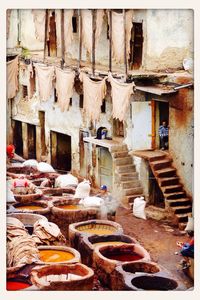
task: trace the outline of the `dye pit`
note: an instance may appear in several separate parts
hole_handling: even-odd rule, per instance
[[[74,255],[71,253],[66,251],[56,250],[39,250],[39,256],[41,261],[46,262],[61,262],[70,260],[74,258]]]

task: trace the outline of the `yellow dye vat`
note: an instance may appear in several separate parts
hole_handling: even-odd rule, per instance
[[[39,250],[39,256],[41,261],[48,262],[61,262],[70,260],[74,258],[75,257],[71,252],[58,250]]]
[[[110,226],[106,226],[102,225],[103,226],[97,225],[99,226],[89,227],[83,227],[77,228],[78,230],[82,232],[94,234],[99,235],[108,235],[113,234],[116,230],[115,228]]]
[[[68,210],[74,210],[79,209],[82,207],[79,205],[75,205],[70,204],[66,205],[63,205],[57,206],[58,208]]]
[[[44,207],[41,206],[31,205],[28,205],[24,206],[14,207],[18,210],[28,210],[32,211],[36,210],[40,210]]]
[[[126,242],[116,241],[108,241],[104,242],[100,242],[92,244],[95,246],[104,245],[119,245],[128,244]]]

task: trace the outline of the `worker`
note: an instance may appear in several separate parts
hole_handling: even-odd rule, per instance
[[[13,144],[9,144],[6,149],[7,157],[7,163],[10,163],[11,161],[12,158],[13,160],[15,153],[15,146]]]
[[[107,209],[107,219],[110,220],[114,221],[115,219],[117,204],[114,200],[111,193],[110,192],[109,193],[106,185],[102,185],[100,188],[100,192],[97,196],[102,198],[103,200],[104,198],[105,205]]]
[[[190,239],[187,243],[177,242],[177,246],[180,248],[181,248],[180,253],[184,258],[181,262],[181,264],[183,268],[184,269],[188,268],[188,267],[190,264],[190,258],[194,259],[194,231],[193,230],[187,231],[187,235],[188,235]]]
[[[168,149],[168,130],[169,126],[168,128],[167,123],[165,120],[161,123],[163,124],[159,127],[159,131],[160,143],[161,150],[165,150]]]

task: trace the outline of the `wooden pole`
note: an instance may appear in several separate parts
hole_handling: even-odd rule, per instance
[[[96,25],[96,11],[94,8],[92,11],[92,73],[94,77],[95,71],[95,41]]]
[[[21,10],[19,9],[17,10],[18,16],[18,45],[20,45],[21,41]]]
[[[62,43],[61,41],[62,53],[61,67],[63,70],[63,68],[65,61],[65,43],[64,28],[64,9],[62,9],[61,12],[61,37]]]
[[[124,29],[124,65],[126,78],[127,80],[127,56],[126,41],[126,16],[125,9],[123,9],[123,13]]]
[[[109,13],[109,20],[110,18],[109,23],[109,71],[112,72],[112,10],[110,10]]]
[[[78,12],[79,20],[79,56],[78,65],[78,69],[80,68],[81,64],[82,48],[82,20],[81,15],[81,11],[79,8]]]
[[[46,9],[45,22],[45,29],[44,44],[44,52],[43,61],[45,61],[46,52],[47,40],[47,34],[48,20],[48,9]]]

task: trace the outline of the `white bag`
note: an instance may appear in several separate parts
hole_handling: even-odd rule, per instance
[[[76,189],[75,193],[74,198],[84,198],[89,197],[90,191],[90,183],[89,181],[84,179],[81,183],[79,183]]]
[[[77,186],[78,184],[78,179],[74,176],[70,174],[65,174],[67,175],[61,175],[56,178],[55,183],[55,187],[59,187],[62,188],[66,187],[70,185],[73,186]]]
[[[194,221],[193,217],[188,217],[188,220],[187,225],[185,229],[185,231],[194,231]]]
[[[102,207],[100,206],[104,205],[104,200],[102,198],[94,196],[90,197],[87,197],[79,201],[79,204],[81,204],[85,207],[91,207],[89,206],[98,207]]]
[[[30,160],[26,160],[25,163],[24,161],[22,165],[25,166],[33,167],[37,168],[38,166],[38,162],[34,159],[28,159]]]
[[[9,203],[16,202],[13,192],[9,189],[11,188],[7,188],[7,203]]]
[[[41,163],[38,163],[38,171],[43,172],[41,173],[55,172],[55,171],[51,165],[47,163],[43,162],[39,162]]]
[[[138,218],[145,219],[146,221],[146,216],[145,212],[146,200],[145,202],[144,197],[138,197],[134,199],[133,208],[133,215]]]

